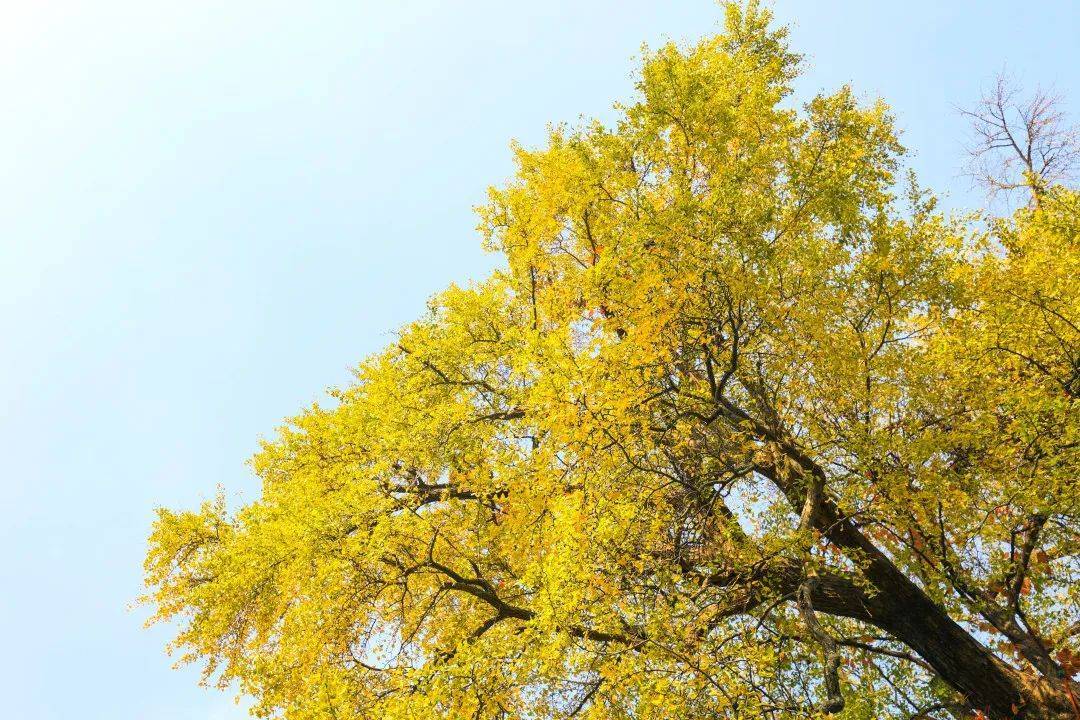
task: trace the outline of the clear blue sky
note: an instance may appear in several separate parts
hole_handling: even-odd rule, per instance
[[[223,484],[233,498],[253,498],[258,490],[243,464],[259,438],[330,386],[348,381],[348,368],[386,342],[395,327],[419,314],[427,297],[451,282],[482,276],[494,261],[481,252],[470,208],[510,172],[508,141],[539,142],[547,122],[610,114],[610,102],[628,96],[639,45],[708,34],[721,16],[711,0],[382,1],[38,0],[6,3],[0,13],[0,449],[0,508],[0,708],[13,720],[232,719],[246,715],[225,694],[197,688],[192,670],[173,672],[162,650],[168,629],[142,630],[143,611],[125,609],[140,590],[141,556],[153,505],[191,506]],[[960,177],[962,125],[951,104],[968,102],[1005,63],[1028,82],[1055,83],[1076,108],[1080,95],[1080,6],[1073,0],[877,3],[864,0],[776,0],[776,16],[794,24],[793,44],[809,58],[803,94],[850,81],[864,97],[883,96],[893,105],[923,182],[951,194],[951,207],[976,201]]]

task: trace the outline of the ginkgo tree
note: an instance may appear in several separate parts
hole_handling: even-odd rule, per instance
[[[902,147],[883,103],[861,103],[848,87],[796,103],[791,90],[801,62],[767,12],[753,3],[728,6],[722,32],[689,47],[668,45],[646,54],[633,103],[620,107],[617,123],[554,128],[542,149],[515,148],[517,172],[478,212],[486,245],[506,262],[481,283],[448,289],[384,351],[359,365],[355,382],[291,420],[252,460],[263,486],[260,498],[236,509],[220,498],[193,511],[158,510],[146,561],[147,603],[177,630],[173,647],[212,681],[252,696],[256,715],[291,719],[560,718],[667,720],[713,718],[1080,718],[1080,562],[1080,193],[1028,176],[1035,198],[1009,218],[949,220],[901,169]]]

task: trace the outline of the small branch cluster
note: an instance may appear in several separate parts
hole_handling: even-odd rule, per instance
[[[966,148],[969,156],[966,171],[975,183],[982,186],[993,196],[1027,190],[1035,202],[1053,184],[1075,179],[1080,168],[1080,127],[1070,124],[1058,95],[1038,87],[1027,97],[1007,74],[1001,73],[973,108],[959,110],[970,121],[970,140]]]

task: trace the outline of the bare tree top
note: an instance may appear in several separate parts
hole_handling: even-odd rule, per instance
[[[1009,75],[1002,72],[973,108],[959,110],[970,122],[970,141],[966,148],[969,155],[966,171],[974,182],[985,187],[992,196],[1004,194],[1011,196],[1018,190],[1028,192],[1032,201],[1037,203],[1045,190],[1054,184],[1074,179],[1080,171],[1080,128],[1071,124],[1063,109],[1061,97],[1037,86],[1031,94],[1024,93]]]

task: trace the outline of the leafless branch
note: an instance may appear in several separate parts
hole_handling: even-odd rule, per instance
[[[1074,179],[1080,171],[1080,127],[1070,124],[1058,95],[1039,87],[1029,94],[1023,93],[1011,77],[1003,71],[972,109],[959,109],[970,122],[970,137],[966,149],[969,156],[966,171],[975,183],[984,187],[992,197],[1001,195],[1012,196],[1016,190],[1029,192],[1032,202],[1037,204],[1047,188],[1054,184]]]

